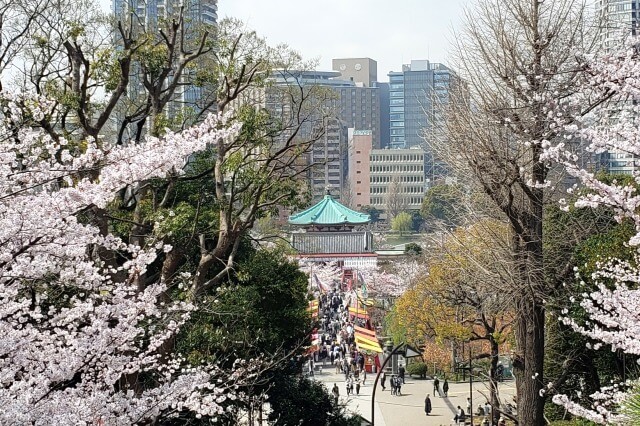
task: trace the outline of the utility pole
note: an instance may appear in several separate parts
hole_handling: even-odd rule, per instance
[[[379,379],[380,375],[384,370],[386,366],[389,361],[405,344],[405,342],[401,343],[392,350],[382,364],[382,365],[375,378],[372,391],[371,408],[371,425],[374,426],[375,424],[375,399],[376,389]]]
[[[469,379],[470,401],[470,406],[469,413],[471,424],[473,426],[473,393],[473,388],[472,367],[472,360],[471,345],[469,345]]]

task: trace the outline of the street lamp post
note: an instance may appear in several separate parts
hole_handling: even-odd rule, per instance
[[[472,366],[471,345],[469,345],[469,370],[470,402],[470,408],[469,413],[471,424],[473,426],[473,385]]]
[[[469,390],[470,394],[469,399],[469,405],[470,405],[468,414],[470,419],[471,425],[473,425],[473,387],[472,364],[472,355],[471,348],[469,345],[469,365],[466,367],[458,367],[458,370],[462,370],[464,375],[464,373],[467,369],[469,373]]]
[[[395,354],[406,344],[403,342],[398,345],[389,353],[388,357],[384,360],[380,369],[377,373],[376,377],[374,381],[372,393],[371,408],[371,425],[373,426],[375,423],[375,398],[376,390],[380,375],[384,370],[386,366],[389,361],[393,356]]]

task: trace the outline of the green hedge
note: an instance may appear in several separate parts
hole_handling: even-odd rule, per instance
[[[414,376],[418,376],[423,379],[426,378],[427,371],[427,367],[425,363],[421,362],[413,362],[415,363],[408,364],[406,368],[407,373],[410,375]]]

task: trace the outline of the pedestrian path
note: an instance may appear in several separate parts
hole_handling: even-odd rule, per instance
[[[376,391],[375,416],[375,426],[447,426],[454,425],[453,417],[458,406],[466,410],[467,398],[469,394],[469,383],[450,383],[450,389],[447,398],[433,397],[433,381],[408,378],[402,387],[400,396],[391,395],[389,387],[383,391],[379,383]],[[316,374],[315,379],[325,383],[329,391],[336,382],[340,391],[340,401],[346,404],[349,411],[360,415],[367,420],[371,421],[371,397],[373,386],[374,375],[368,375],[365,386],[361,387],[360,394],[347,398],[344,374],[336,374],[333,368],[328,365],[321,374]],[[475,407],[485,403],[488,389],[485,383],[479,382],[473,384],[473,403]],[[500,393],[503,400],[509,400],[515,393],[514,382],[506,382],[500,384]],[[427,417],[424,411],[424,400],[427,393],[431,395],[432,407],[432,413]]]
[[[315,379],[325,384],[329,391],[335,382],[337,384],[340,392],[340,402],[346,405],[349,412],[359,415],[367,420],[371,421],[371,400],[375,375],[371,374],[368,375],[364,385],[361,386],[359,395],[351,395],[347,396],[346,385],[344,374],[340,373],[336,374],[334,367],[327,365],[327,367],[323,368],[323,372],[315,375]],[[376,403],[374,408],[375,412],[375,425],[380,426],[388,426],[383,417],[383,414],[378,403]],[[376,400],[380,394],[379,384],[376,393]]]

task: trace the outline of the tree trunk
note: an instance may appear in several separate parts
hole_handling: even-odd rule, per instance
[[[530,303],[525,307],[523,302],[519,307],[519,312],[516,322],[515,332],[518,349],[518,357],[514,365],[514,371],[516,378],[518,420],[520,425],[541,426],[545,424],[543,416],[544,400],[540,394],[542,388],[544,348],[544,332],[545,312],[544,307],[534,303]]]
[[[501,406],[499,398],[498,387],[498,378],[497,374],[499,357],[499,346],[497,341],[492,336],[489,340],[491,349],[490,379],[490,403],[492,408],[491,413],[492,419],[490,424],[498,424],[499,416],[498,408]]]

